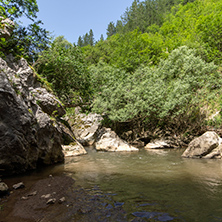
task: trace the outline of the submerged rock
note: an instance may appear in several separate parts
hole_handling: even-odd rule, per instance
[[[95,146],[97,151],[110,151],[115,152],[124,151],[128,152],[136,151],[140,150],[130,145],[125,141],[119,138],[117,134],[109,128],[102,128],[99,133],[98,136],[98,138]]]
[[[212,131],[207,131],[209,132],[206,132],[202,135],[201,136],[196,138],[189,143],[188,147],[184,152],[182,155],[182,157],[191,158],[221,158],[221,146],[219,146],[221,142],[221,138],[216,133]]]

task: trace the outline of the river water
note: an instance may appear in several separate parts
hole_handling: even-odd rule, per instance
[[[86,148],[89,154],[83,156],[67,158],[65,164],[56,166],[50,168],[50,173],[58,172],[62,172],[74,178],[77,184],[89,190],[97,187],[104,193],[109,194],[112,198],[109,207],[116,207],[121,206],[127,213],[126,217],[128,221],[196,221],[200,222],[209,221],[222,221],[222,160],[185,159],[181,157],[183,150],[156,150],[152,151],[140,150],[139,152],[127,153],[120,153],[96,152],[91,148]]]

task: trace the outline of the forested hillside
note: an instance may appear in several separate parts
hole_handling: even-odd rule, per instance
[[[104,41],[100,41],[93,46],[88,45],[82,48],[90,71],[94,98],[92,107],[93,111],[106,114],[108,118],[116,123],[124,122],[133,127],[140,128],[140,131],[159,128],[176,132],[180,132],[184,135],[199,133],[208,126],[220,127],[221,121],[220,113],[214,119],[208,118],[213,114],[221,111],[221,51],[222,1],[205,0],[187,1],[160,1],[134,1],[132,5],[123,15],[121,20],[117,21],[116,26],[110,23],[107,30],[108,38]]]
[[[116,128],[125,126],[136,134],[149,130],[157,130],[168,131],[182,135],[197,134],[210,126],[221,128],[221,110],[222,100],[221,96],[222,26],[222,0],[149,0],[141,1],[135,0],[132,4],[122,15],[118,21],[111,21],[107,26],[107,38],[101,37],[99,41],[95,41],[92,29],[84,35],[79,37],[77,45],[70,43],[61,36],[56,38],[49,46],[49,40],[46,35],[46,31],[40,27],[40,22],[34,23],[27,29],[21,29],[19,25],[9,41],[1,40],[1,46],[5,54],[13,52],[26,57],[33,63],[36,71],[49,81],[54,91],[67,107],[82,105],[87,112],[96,112],[104,115],[106,124]],[[6,17],[11,13],[17,19],[23,11],[13,11],[13,6],[5,5],[1,9]],[[28,4],[26,14],[33,19],[37,19],[35,14],[38,10],[35,2]],[[15,44],[20,40],[19,32],[27,44]],[[214,118],[210,117],[217,112]]]

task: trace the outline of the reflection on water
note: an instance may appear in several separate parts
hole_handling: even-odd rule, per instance
[[[89,187],[97,185],[105,192],[115,193],[114,199],[118,202],[125,203],[124,207],[128,214],[128,219],[131,220],[139,215],[141,218],[156,221],[222,221],[222,161],[218,160],[209,160],[185,159],[181,158],[182,150],[163,150],[147,151],[143,150],[137,153],[97,153],[89,149],[89,155],[67,159],[64,170],[75,178],[78,183],[85,187]]]
[[[63,172],[71,176],[75,179],[77,184],[91,190],[97,187],[113,200],[107,207],[113,208],[120,206],[127,212],[127,221],[199,221],[203,222],[208,221],[222,221],[222,160],[181,159],[182,150],[161,150],[149,151],[143,150],[133,153],[109,153],[103,152],[97,153],[92,148],[88,148],[88,155],[81,156],[77,157],[67,158],[65,164],[49,168],[47,171],[41,171],[41,176]],[[27,178],[30,180],[37,180],[38,171]]]

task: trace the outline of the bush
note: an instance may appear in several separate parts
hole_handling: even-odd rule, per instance
[[[173,51],[166,60],[161,61],[159,65],[156,67],[141,66],[132,74],[125,75],[125,78],[119,79],[117,77],[117,71],[110,73],[110,74],[115,81],[109,81],[113,84],[106,84],[106,86],[101,88],[100,93],[95,94],[95,98],[93,106],[94,111],[108,115],[111,120],[120,122],[131,121],[139,121],[144,122],[145,120],[152,124],[167,125],[173,124],[181,118],[194,120],[194,119],[199,117],[199,106],[196,106],[201,102],[202,94],[208,89],[221,87],[221,82],[219,79],[218,73],[216,72],[217,68],[213,63],[206,63],[199,57],[195,55],[195,51],[184,46]]]
[[[46,77],[47,79],[52,85],[53,90],[62,101],[67,104],[79,102],[82,102],[88,98],[90,85],[89,81],[89,77],[86,65],[83,59],[82,53],[80,49],[74,45],[70,43],[61,36],[55,39],[51,46],[48,50],[42,52],[36,64],[37,69],[38,73]]]

